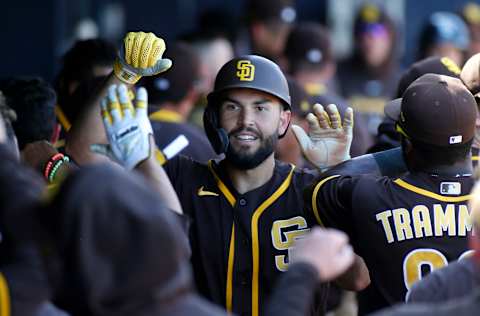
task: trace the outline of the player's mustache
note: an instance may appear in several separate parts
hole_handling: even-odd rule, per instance
[[[228,135],[229,137],[234,136],[242,132],[248,132],[253,134],[260,139],[263,139],[263,136],[261,132],[251,127],[239,127],[239,128],[232,130]]]

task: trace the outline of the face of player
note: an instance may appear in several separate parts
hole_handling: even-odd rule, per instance
[[[283,110],[283,106],[277,98],[265,93],[249,89],[234,89],[227,94],[220,107],[220,126],[225,129],[229,137],[229,144],[226,157],[229,162],[236,167],[242,170],[253,169],[259,165],[272,154],[278,141],[278,136],[284,133],[288,127],[291,112]]]
[[[386,29],[381,32],[375,32],[367,33],[361,36],[360,41],[360,48],[363,53],[364,59],[370,66],[377,67],[383,64],[389,57],[392,43],[391,42],[392,40],[390,35]]]

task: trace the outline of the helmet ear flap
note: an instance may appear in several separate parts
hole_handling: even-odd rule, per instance
[[[287,134],[287,133],[289,129],[291,124],[292,119],[291,116],[288,122],[287,129],[286,127],[285,132],[278,136],[280,140],[281,139]],[[286,107],[285,108],[289,110],[290,105],[286,105]]]
[[[208,138],[215,152],[219,155],[226,152],[229,144],[229,140],[227,132],[222,128],[220,127],[217,108],[208,104],[204,111],[203,118],[203,122],[205,131]]]
[[[287,133],[290,126],[290,120],[287,127],[287,130],[286,128],[285,132],[278,136],[280,140],[281,139],[287,134]]]

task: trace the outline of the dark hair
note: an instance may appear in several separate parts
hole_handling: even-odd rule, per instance
[[[91,98],[102,86],[107,78],[107,76],[99,76],[83,80],[79,85],[70,98],[69,114],[70,122],[73,125],[84,113],[85,108],[84,106]]]
[[[263,1],[255,0],[250,0],[246,2],[245,10],[247,23],[260,22],[269,23],[274,22],[278,22],[282,23],[281,15],[281,11],[286,7],[294,7],[296,1],[292,0],[261,0]]]
[[[457,162],[465,160],[470,152],[473,139],[465,143],[449,147],[439,146],[424,143],[416,140],[410,139],[410,141],[415,152],[426,162],[431,166],[446,165],[452,165]],[[404,138],[402,138],[402,143],[403,145]]]
[[[56,101],[56,96],[55,92],[51,86],[41,78],[12,78],[2,83],[2,89],[5,95],[8,105],[17,113],[17,119],[11,123],[17,137],[20,150],[27,144],[39,140],[45,140],[49,141],[52,135],[55,123],[54,108]]]
[[[72,119],[70,116],[70,102],[71,92],[69,91],[71,83],[78,83],[95,77],[94,68],[98,66],[112,66],[116,56],[116,47],[111,43],[102,39],[91,39],[89,40],[77,41],[65,54],[62,59],[62,67],[55,81],[55,87],[58,97],[58,102],[68,119]]]

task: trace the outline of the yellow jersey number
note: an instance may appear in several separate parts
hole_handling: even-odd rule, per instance
[[[448,265],[448,261],[446,257],[440,252],[438,250],[426,248],[421,248],[411,251],[405,258],[403,264],[403,268],[404,282],[407,289],[407,293],[406,300],[408,300],[409,292],[414,283],[422,279],[422,268],[428,267],[431,272],[437,269],[439,269]],[[466,250],[457,260],[461,260],[473,254],[473,250]]]

